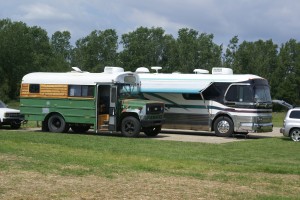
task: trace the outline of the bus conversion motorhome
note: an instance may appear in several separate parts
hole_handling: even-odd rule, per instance
[[[158,67],[155,67],[156,73],[151,73],[143,68],[143,70],[138,70],[141,83],[141,91],[145,99],[161,101],[165,102],[165,122],[162,128],[177,129],[185,129],[201,131],[214,131],[217,136],[221,136],[228,137],[235,133],[246,134],[249,132],[267,132],[272,130],[272,102],[270,94],[270,89],[267,80],[261,77],[254,75],[242,75],[234,74],[231,68],[212,68],[212,75],[206,70],[194,70],[195,74],[167,73],[158,73]]]
[[[130,137],[136,137],[142,131],[149,136],[156,136],[160,131],[163,120],[164,104],[161,102],[137,98],[133,93],[139,92],[140,82],[139,77],[135,74],[131,72],[124,72],[123,68],[117,67],[105,67],[104,73],[95,73],[83,72],[76,68],[75,71],[63,73],[54,73],[38,72],[25,75],[22,80],[20,95],[20,109],[26,120],[33,121],[42,121],[42,130],[53,132],[67,132],[70,128],[75,132],[85,132],[93,127],[95,132],[108,132],[121,131],[123,135]]]

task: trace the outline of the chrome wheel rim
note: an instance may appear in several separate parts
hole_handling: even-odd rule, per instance
[[[229,121],[224,120],[220,121],[217,125],[217,128],[219,132],[223,134],[228,132],[230,128],[230,124],[227,122]]]
[[[300,141],[300,134],[299,130],[294,130],[291,134],[291,136],[292,140],[297,142]]]

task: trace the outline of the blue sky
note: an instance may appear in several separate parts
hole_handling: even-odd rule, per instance
[[[162,27],[167,33],[177,37],[177,33],[180,28],[191,28],[203,33],[214,34],[214,43],[227,45],[229,41],[233,36],[238,35],[240,41],[255,41],[259,39],[267,40],[272,39],[275,43],[280,44],[287,42],[291,38],[300,41],[300,0],[187,0],[106,0],[25,0],[10,0],[8,1],[0,0],[0,19],[9,18],[14,21],[20,21],[24,22],[29,26],[39,26],[47,31],[50,37],[55,31],[60,31],[67,30],[71,32],[73,42],[80,38],[87,36],[91,31],[96,30],[115,29],[119,35],[133,31],[140,26],[149,27]]]

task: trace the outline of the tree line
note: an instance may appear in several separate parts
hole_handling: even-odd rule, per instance
[[[105,66],[121,66],[127,71],[134,71],[139,67],[162,66],[162,72],[171,72],[178,71],[184,73],[192,73],[194,69],[198,68],[210,70],[214,67],[228,67],[233,69],[234,73],[247,74],[255,74],[268,79],[271,87],[272,99],[282,99],[292,104],[300,104],[300,43],[293,38],[282,44],[275,44],[272,40],[242,41],[236,35],[232,38],[227,46],[219,45],[213,42],[214,34],[200,33],[196,30],[185,28],[180,29],[176,38],[172,35],[168,34],[160,27],[140,27],[131,32],[123,34],[120,39],[115,29],[95,30],[88,35],[77,40],[74,45],[70,44],[71,36],[70,31],[56,31],[50,38],[43,28],[35,26],[29,26],[22,22],[16,22],[9,19],[1,19],[0,24],[0,99],[5,101],[18,99],[21,79],[27,73],[39,71],[70,71],[72,66],[76,66],[86,71],[95,72],[102,72]]]

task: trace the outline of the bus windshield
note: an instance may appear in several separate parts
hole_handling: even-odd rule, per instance
[[[120,84],[119,86],[120,90],[120,94],[122,98],[131,98],[137,96],[139,92],[138,91],[138,86],[134,84]]]
[[[262,85],[256,85],[254,88],[254,98],[255,102],[270,102],[272,101],[270,93],[270,90],[268,86]]]
[[[271,99],[270,90],[268,86],[269,85],[253,85],[255,86],[248,84],[232,84],[229,88],[226,94],[225,99],[225,100],[229,102],[258,103],[268,103],[272,101]]]

